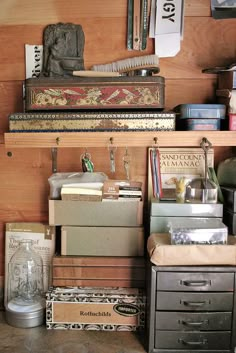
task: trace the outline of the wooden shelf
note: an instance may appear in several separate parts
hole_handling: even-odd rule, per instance
[[[160,147],[174,146],[175,147],[181,147],[189,146],[193,147],[199,145],[203,137],[205,137],[211,142],[213,146],[236,146],[236,131],[172,131],[130,132],[115,132],[94,132],[56,133],[4,133],[5,145],[8,148],[51,148],[56,147],[60,148],[73,147],[107,147],[111,142],[111,137],[114,145],[118,147],[152,147],[155,143],[155,138]]]

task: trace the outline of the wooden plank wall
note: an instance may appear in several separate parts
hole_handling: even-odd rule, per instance
[[[47,180],[51,173],[51,151],[47,149],[18,149],[7,150],[3,143],[3,135],[8,129],[8,115],[13,112],[19,112],[23,110],[22,97],[22,82],[25,77],[24,44],[42,44],[42,30],[49,24],[61,22],[70,22],[82,25],[85,35],[85,48],[84,57],[87,70],[94,64],[105,63],[138,55],[145,55],[153,53],[153,42],[149,38],[147,49],[143,52],[127,51],[126,46],[127,10],[127,0],[72,0],[68,1],[60,0],[1,0],[0,27],[0,171],[0,277],[4,272],[4,227],[6,222],[23,221],[48,221],[47,202],[49,189]],[[180,53],[174,58],[164,58],[160,60],[161,75],[166,78],[166,108],[170,109],[181,103],[206,103],[215,102],[216,75],[202,75],[201,70],[207,67],[226,65],[236,61],[236,26],[235,19],[215,20],[211,18],[210,7],[210,0],[185,0],[185,12],[184,35]],[[124,149],[118,149],[116,155],[116,173],[112,175],[109,171],[108,145],[103,148],[89,150],[95,165],[95,171],[102,171],[106,173],[112,178],[125,178],[122,160]],[[128,149],[132,161],[131,176],[146,183],[147,167],[147,150],[142,148]],[[65,149],[59,151],[58,162],[58,171],[81,171],[80,155],[85,151],[78,149]],[[232,153],[229,147],[216,151],[216,162]]]

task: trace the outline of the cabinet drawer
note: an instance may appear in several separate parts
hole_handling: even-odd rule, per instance
[[[158,330],[171,330],[200,331],[224,331],[231,330],[232,312],[224,312],[210,313],[206,312],[202,313],[190,312],[192,313],[184,312],[167,312],[157,311],[155,317],[155,328]]]
[[[200,272],[191,273],[185,272],[157,272],[157,290],[161,290],[188,291],[234,291],[234,273],[214,273],[208,272],[204,273]]]
[[[231,333],[227,331],[221,332],[217,332],[217,334],[214,332],[189,332],[167,331],[160,331],[156,330],[155,333],[155,348],[164,349],[180,349],[190,350],[207,350],[216,349],[220,351],[224,349],[230,349],[230,343]]]
[[[205,293],[172,292],[166,292],[156,292],[156,310],[160,310],[185,311],[232,311],[233,305],[233,293]]]

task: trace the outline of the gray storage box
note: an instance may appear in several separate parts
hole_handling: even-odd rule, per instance
[[[151,210],[150,215],[159,217],[160,216],[188,217],[217,217],[219,218],[223,216],[223,204],[219,203],[214,204],[210,203],[211,204],[205,203],[196,203],[192,204],[188,203],[181,203],[162,201],[152,200],[151,206]]]
[[[179,218],[186,219],[187,216],[190,219],[201,219],[216,218],[221,220],[223,216],[223,204],[219,203],[215,204],[210,204],[196,203],[192,204],[188,203],[180,203],[164,201],[159,201],[153,199],[151,204],[150,215],[150,233],[165,233],[169,231],[167,225],[171,220]]]
[[[144,231],[142,227],[81,227],[63,226],[61,236],[61,255],[96,256],[144,256]]]
[[[135,227],[143,225],[143,203],[140,201],[110,201],[104,202],[94,201],[71,201],[53,200],[49,200],[49,224],[52,225],[86,226],[97,226]]]

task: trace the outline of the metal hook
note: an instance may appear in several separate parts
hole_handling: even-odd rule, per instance
[[[57,172],[57,148],[53,148],[51,149],[52,163],[52,172],[55,173]]]
[[[152,149],[158,149],[159,148],[158,137],[154,137],[153,139],[154,143],[152,147],[154,148]]]
[[[205,137],[203,137],[201,143],[200,142],[200,147],[202,148],[204,152],[208,151],[212,146],[212,143]]]

